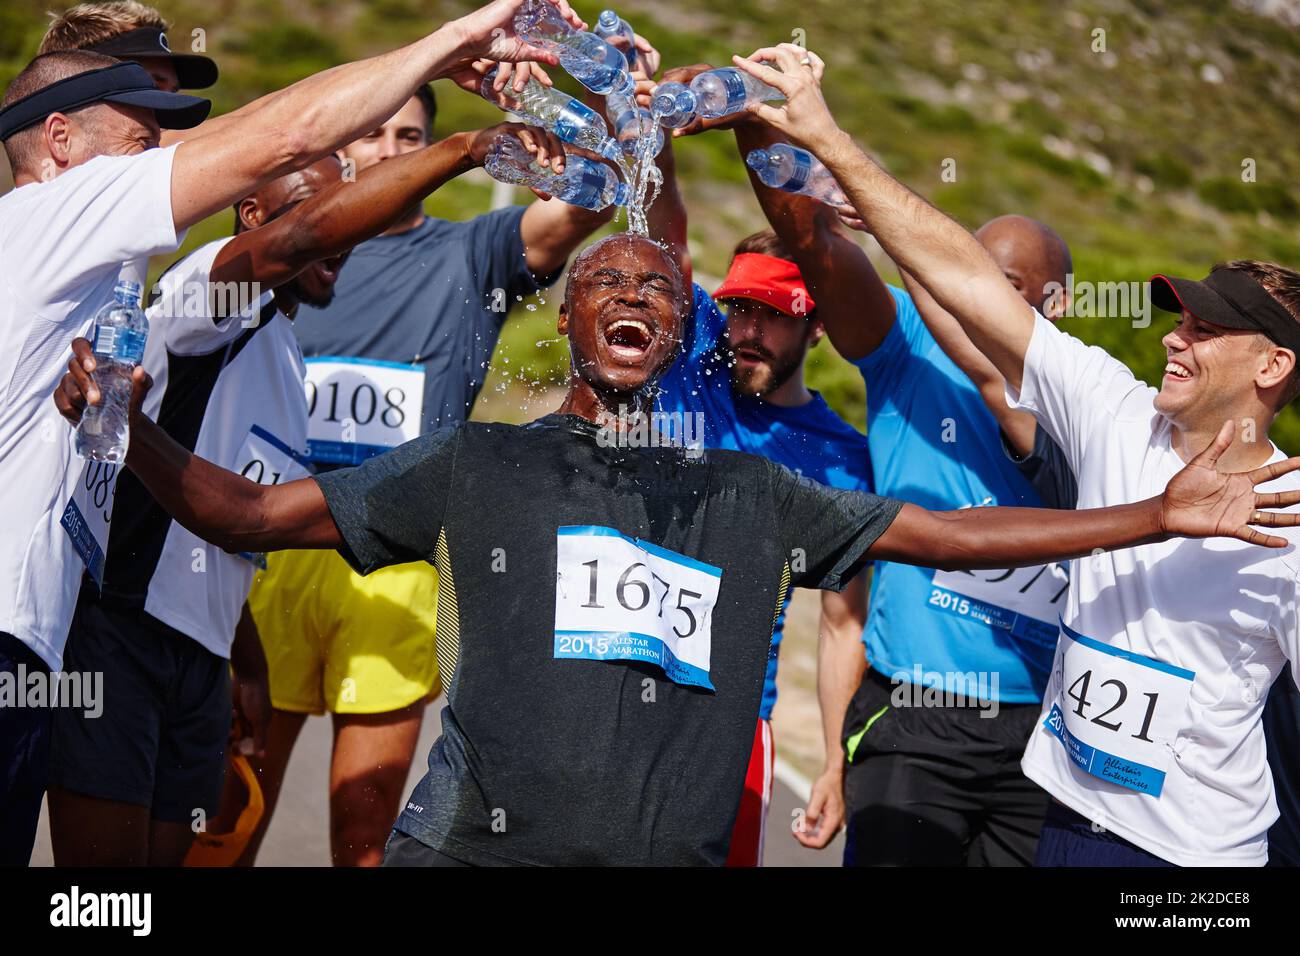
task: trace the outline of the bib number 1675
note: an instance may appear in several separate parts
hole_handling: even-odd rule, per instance
[[[703,562],[603,526],[565,526],[557,529],[557,571],[554,657],[561,658],[637,661],[659,665],[670,679],[680,683],[712,688],[709,676],[711,645],[711,616],[717,600],[722,570]]]

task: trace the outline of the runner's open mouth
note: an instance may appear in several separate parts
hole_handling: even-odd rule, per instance
[[[644,354],[654,342],[654,332],[649,324],[638,318],[619,318],[606,325],[604,331],[605,341],[613,353],[620,356],[638,356]]]

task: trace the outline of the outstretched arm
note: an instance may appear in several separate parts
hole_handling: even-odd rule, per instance
[[[551,163],[562,170],[563,145],[554,134],[515,123],[504,123],[482,130],[459,133],[431,146],[387,160],[362,171],[353,182],[339,182],[310,197],[279,218],[237,235],[218,252],[211,274],[212,282],[255,281],[271,289],[288,281],[314,261],[342,253],[358,243],[382,233],[407,210],[448,181],[470,169],[482,165],[492,141],[499,135],[515,136],[544,164]]]
[[[172,210],[175,227],[182,230],[236,202],[259,185],[315,161],[378,126],[395,113],[423,82],[464,72],[481,56],[497,60],[557,62],[554,56],[520,41],[513,33],[513,17],[523,0],[495,0],[487,5],[398,50],[317,73],[277,93],[258,108],[229,121],[218,136],[206,135],[179,144],[172,168]],[[574,24],[582,23],[563,0],[549,0]]]
[[[961,324],[979,350],[990,359],[1014,390],[1020,390],[1024,361],[1034,326],[1034,311],[1015,290],[986,251],[969,232],[896,180],[865,154],[837,124],[827,108],[813,69],[800,63],[804,56],[816,63],[815,55],[786,43],[778,47],[758,50],[749,59],[735,58],[736,66],[781,90],[788,100],[780,108],[758,103],[751,111],[792,140],[816,154],[844,189],[860,218],[899,267],[911,273]],[[759,59],[777,62],[780,71],[759,64]]]
[[[343,541],[316,482],[308,478],[277,485],[261,485],[200,458],[177,443],[163,429],[139,411],[152,380],[140,365],[133,372],[129,445],[126,463],[168,514],[199,537],[230,552],[342,547]],[[89,342],[79,337],[72,344],[74,356],[54,399],[61,414],[72,423],[78,421],[87,401],[97,403],[101,398],[90,376],[96,364]]]
[[[942,308],[915,278],[905,271],[901,274],[904,284],[928,330],[947,356],[975,385],[984,403],[1017,454],[1022,458],[1032,454],[1038,423],[1030,413],[1012,408],[1007,404],[1005,379],[992,362],[979,351],[954,317]]]
[[[753,170],[746,167],[752,186],[770,225],[794,256],[832,344],[849,361],[865,358],[886,338],[895,320],[895,301],[863,249],[841,227],[836,209],[816,200],[763,185]],[[742,159],[756,148],[766,148],[785,139],[768,124],[748,121],[735,126],[736,143]]]
[[[1000,507],[970,508],[948,512],[932,512],[908,503],[869,550],[868,558],[953,570],[1030,566],[1180,537],[1232,537],[1265,547],[1282,548],[1290,543],[1284,538],[1265,534],[1252,527],[1293,527],[1300,524],[1300,514],[1258,510],[1300,505],[1300,491],[1256,494],[1254,487],[1300,469],[1300,457],[1239,473],[1219,473],[1216,462],[1231,444],[1236,425],[1229,420],[1212,444],[1171,479],[1163,495],[1127,505],[1074,511]]]

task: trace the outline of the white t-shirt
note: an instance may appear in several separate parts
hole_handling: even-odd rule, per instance
[[[1022,763],[1023,771],[1060,801],[1118,836],[1178,865],[1264,865],[1267,855],[1266,831],[1278,817],[1260,719],[1268,688],[1289,658],[1300,677],[1296,603],[1300,568],[1297,529],[1270,529],[1294,542],[1288,549],[1268,549],[1232,539],[1180,539],[1077,559],[1072,564],[1068,602],[1041,721],[1030,739]],[[1026,358],[1020,395],[1008,389],[1009,405],[1030,411],[1060,446],[1078,480],[1080,509],[1131,503],[1157,495],[1185,464],[1171,446],[1172,426],[1154,407],[1156,392],[1100,348],[1085,345],[1039,316]],[[1299,488],[1300,479],[1294,473],[1261,487],[1268,492]],[[1285,457],[1274,447],[1271,461]]]
[[[175,147],[120,157],[99,156],[46,182],[24,185],[0,197],[0,420],[0,481],[4,504],[0,518],[0,628],[28,644],[52,669],[59,669],[83,567],[60,521],[82,466],[74,451],[74,433],[57,413],[51,397],[71,358],[70,341],[87,332],[95,311],[112,299],[113,287],[125,264],[177,249],[183,237],[174,230],[171,200],[171,168]]]
[[[168,271],[159,282],[159,297],[149,309],[150,331],[144,363],[155,380],[143,410],[197,456],[266,484],[305,477],[308,415],[302,356],[290,321],[275,308],[271,294],[263,294],[247,316],[232,316],[215,323],[207,306],[208,283],[215,258],[230,237],[202,246]],[[228,657],[239,615],[253,579],[256,556],[231,555],[195,536],[170,518],[129,472],[118,480],[105,568],[104,596],[117,601],[143,605],[145,612],[184,633],[218,656]]]

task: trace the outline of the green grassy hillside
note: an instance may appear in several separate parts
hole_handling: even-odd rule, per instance
[[[1294,10],[1296,5],[1247,0],[1198,3],[1163,0],[1080,0],[1070,3],[930,0],[851,2],[626,0],[619,10],[665,54],[665,63],[724,62],[731,53],[801,36],[827,59],[826,96],[843,124],[905,181],[970,227],[1000,213],[1019,211],[1050,221],[1072,244],[1078,281],[1134,281],[1161,270],[1200,276],[1217,260],[1252,256],[1300,266],[1300,29],[1255,10]],[[332,63],[394,46],[470,6],[465,3],[394,0],[374,2],[184,0],[164,5],[175,49],[200,28],[223,73],[214,97],[221,111]],[[729,135],[713,134],[679,144],[679,167],[692,217],[690,235],[698,270],[721,275],[734,241],[763,224]],[[554,341],[552,303],[517,310],[498,351],[491,387],[541,386],[560,378],[568,360],[562,343]],[[1147,329],[1120,318],[1074,318],[1064,326],[1087,341],[1099,343],[1154,383],[1164,363],[1160,338],[1170,323],[1158,315]],[[0,81],[7,81],[33,51],[43,28],[46,2],[11,0],[0,10]],[[813,384],[861,428],[865,411],[861,379],[825,345],[810,366]],[[478,175],[434,195],[427,207],[436,216],[467,217],[487,209],[490,182]],[[438,128],[444,131],[492,123],[501,115],[484,103],[442,83]],[[1285,448],[1300,451],[1300,413],[1288,410],[1275,433]],[[191,232],[189,247],[229,230],[230,216],[218,216]],[[577,7],[591,21],[600,7],[583,1]],[[955,182],[940,177],[946,163],[957,171]],[[1253,181],[1243,181],[1243,163],[1254,171]]]

